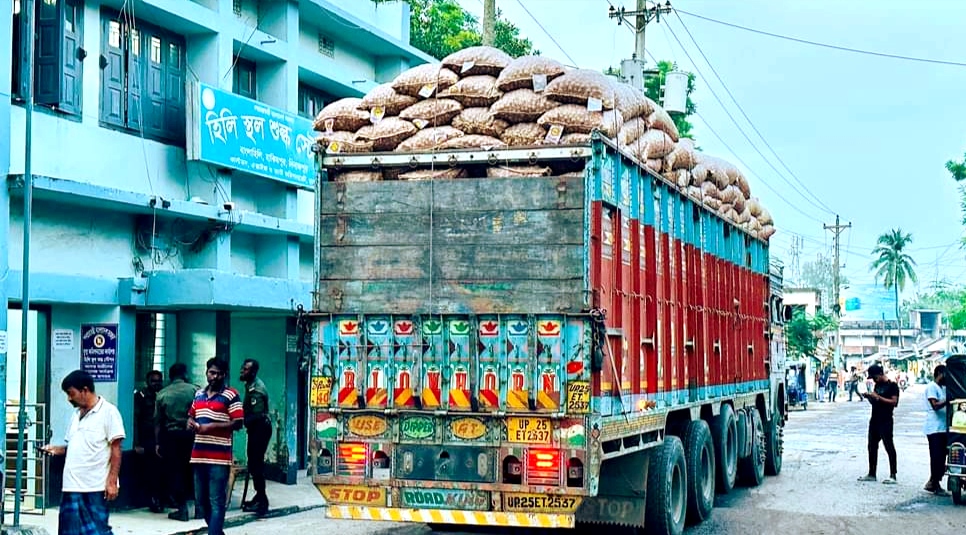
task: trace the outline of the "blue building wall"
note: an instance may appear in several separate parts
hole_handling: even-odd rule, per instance
[[[114,322],[118,325],[117,380],[97,384],[97,391],[120,408],[128,433],[125,449],[133,448],[132,395],[150,366],[186,362],[192,379],[200,385],[204,380],[204,361],[216,355],[230,357],[233,385],[243,358],[259,358],[282,434],[275,433],[268,457],[282,478],[292,482],[299,446],[295,441],[298,411],[298,355],[291,350],[296,306],[311,306],[313,193],[271,180],[190,160],[184,144],[158,142],[135,132],[105,127],[100,115],[103,89],[98,59],[104,52],[105,10],[121,4],[107,0],[84,0],[79,22],[83,32],[79,44],[88,53],[81,72],[80,114],[71,116],[41,106],[33,115],[34,210],[32,220],[30,300],[42,333],[27,333],[39,347],[31,358],[39,376],[31,379],[32,402],[48,403],[54,442],[61,440],[71,408],[58,388],[62,377],[80,365],[81,324]],[[128,4],[137,23],[163,28],[184,38],[187,82],[202,82],[229,91],[240,59],[256,64],[257,101],[295,114],[302,85],[335,97],[358,96],[408,67],[432,59],[407,45],[409,9],[403,3],[381,5],[355,0],[243,0],[237,13],[233,0],[146,0]],[[25,109],[0,97],[0,177],[7,177],[7,187],[0,188],[0,299],[16,307],[21,298]],[[167,332],[152,345],[145,343],[144,319],[164,313]],[[11,57],[11,13],[0,9],[0,57]],[[12,82],[9,68],[0,68],[0,92],[5,94]],[[7,324],[7,305],[0,307],[0,332],[21,327]],[[244,459],[244,437],[239,433],[235,455]],[[11,377],[4,386],[15,391],[19,382]],[[204,230],[211,239],[198,238]]]

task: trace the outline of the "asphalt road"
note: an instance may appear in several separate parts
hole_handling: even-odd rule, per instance
[[[915,385],[901,395],[896,414],[896,440],[899,462],[898,485],[890,486],[879,483],[860,483],[856,479],[867,471],[866,434],[869,409],[867,402],[847,402],[841,395],[835,404],[810,402],[807,411],[794,410],[786,427],[784,465],[781,476],[767,478],[760,488],[738,489],[726,496],[719,496],[711,519],[686,531],[686,535],[817,534],[881,534],[950,535],[966,532],[966,507],[955,507],[948,497],[942,498],[921,491],[928,476],[928,448],[921,429],[925,413],[924,386]],[[426,534],[431,531],[425,526],[326,520],[322,509],[287,517],[267,520],[228,530],[229,535],[287,534],[324,532],[341,535]],[[472,533],[503,534],[505,530],[470,531],[455,529],[435,532],[444,535]],[[889,463],[880,446],[879,472],[880,480],[887,475]],[[516,535],[561,535],[564,531],[512,531]],[[620,531],[607,528],[607,535],[617,535]],[[599,529],[578,531],[601,534]]]

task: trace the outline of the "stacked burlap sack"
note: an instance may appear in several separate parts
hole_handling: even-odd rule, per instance
[[[587,143],[595,130],[611,140],[655,173],[663,173],[683,189],[705,191],[703,184],[711,173],[689,140],[681,140],[673,120],[665,110],[634,88],[596,71],[566,68],[555,60],[541,56],[525,56],[515,59],[493,47],[471,47],[449,55],[439,64],[427,64],[408,69],[391,82],[379,85],[362,98],[345,98],[328,105],[317,115],[314,126],[319,133],[320,148],[328,153],[399,152],[574,144]],[[709,186],[701,201],[755,234],[767,238],[773,230],[769,216],[750,197],[746,181],[736,170],[732,177],[726,170],[713,195]],[[489,167],[488,177],[547,176],[553,171],[545,166]],[[458,169],[428,170],[422,169],[398,173],[391,178],[403,180],[461,178],[466,172]],[[382,171],[346,171],[335,178],[344,182],[387,179]],[[711,165],[716,173],[723,164]]]

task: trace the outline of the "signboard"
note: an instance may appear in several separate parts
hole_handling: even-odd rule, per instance
[[[404,488],[399,491],[403,507],[434,509],[485,510],[490,508],[490,496],[488,492],[475,490],[433,489]]]
[[[74,331],[70,329],[54,329],[52,333],[52,342],[54,350],[74,350]]]
[[[202,83],[192,85],[188,107],[188,143],[189,158],[275,180],[308,189],[314,188],[316,174],[313,149],[315,138],[312,121],[295,115]]]
[[[81,324],[81,369],[89,373],[95,382],[115,382],[117,378],[117,346],[118,324],[113,323],[109,324]]]

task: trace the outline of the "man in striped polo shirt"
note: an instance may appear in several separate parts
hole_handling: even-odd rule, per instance
[[[194,468],[196,507],[201,509],[210,535],[222,535],[227,503],[227,485],[232,462],[232,433],[243,426],[243,406],[237,390],[224,385],[228,364],[223,359],[213,358],[206,362],[208,388],[197,391],[189,411],[188,428],[196,433],[190,461]]]

